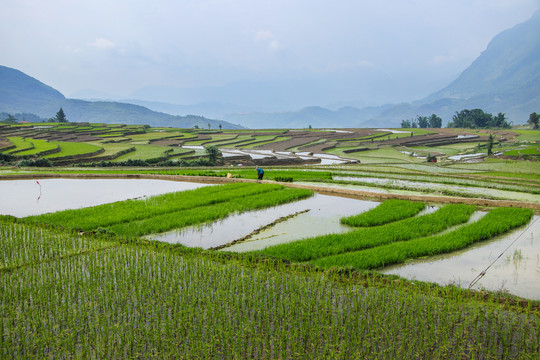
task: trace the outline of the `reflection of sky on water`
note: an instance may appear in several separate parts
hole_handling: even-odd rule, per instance
[[[371,183],[379,185],[388,185],[398,187],[423,189],[428,188],[437,191],[441,191],[446,190],[464,192],[469,194],[489,196],[510,200],[536,202],[540,202],[540,195],[525,193],[521,192],[491,189],[480,187],[467,186],[415,181],[383,178],[335,176],[334,176],[333,179],[338,180],[356,182]]]
[[[308,152],[300,152],[296,153],[290,152],[274,152],[273,150],[233,149],[220,149],[224,157],[229,157],[241,155],[249,155],[253,160],[266,158],[270,157],[285,158],[292,158],[297,157],[301,159],[308,160],[316,158],[321,160],[320,165],[328,165],[341,164],[349,162],[349,160],[340,157],[336,155],[330,154],[312,154]]]
[[[40,179],[36,180],[10,180],[0,181],[0,214],[21,217],[63,210],[80,208],[129,199],[197,188],[206,185],[194,183],[144,179]]]
[[[307,213],[300,214],[254,236],[247,241],[225,249],[227,251],[246,251],[265,247],[269,245],[294,240],[305,237],[346,231],[351,228],[341,225],[339,220],[341,217],[360,213],[378,205],[377,201],[373,202],[316,194],[311,198],[271,208],[234,215],[206,226],[198,227],[192,227],[160,234],[151,235],[146,238],[173,243],[179,243],[192,247],[210,248],[228,243],[248,235],[257,229],[271,223],[280,218],[305,210],[310,209]]]
[[[505,290],[515,295],[530,299],[540,300],[540,217],[535,216],[529,224],[504,235],[491,240],[476,244],[466,249],[449,254],[432,257],[428,260],[415,260],[408,263],[386,268],[382,273],[398,275],[406,278],[438,283],[444,285],[452,283],[467,288],[475,277],[483,271],[509,246],[508,250],[504,253],[475,285],[474,289],[486,289],[492,291]],[[515,239],[514,245],[510,246]]]

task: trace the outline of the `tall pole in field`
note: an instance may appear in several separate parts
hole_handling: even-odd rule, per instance
[[[40,191],[39,194],[38,198],[37,200],[39,201],[41,197],[42,193],[41,183],[40,185],[39,181],[36,180],[36,182],[39,186]]]

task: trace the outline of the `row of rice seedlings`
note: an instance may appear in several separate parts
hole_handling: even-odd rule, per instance
[[[421,202],[417,202],[406,200],[392,199],[384,202],[370,210],[360,214],[342,218],[340,220],[342,224],[357,227],[362,227],[377,226],[411,217],[417,214],[425,208],[425,203]]]
[[[50,142],[48,140],[38,139],[31,139],[27,140],[29,141],[33,144],[33,148],[25,151],[17,152],[16,156],[38,155],[45,152],[50,152],[50,151],[58,148],[58,145]]]
[[[153,216],[229,201],[234,198],[250,196],[254,194],[268,192],[284,188],[280,185],[235,183],[231,184],[203,187],[197,189],[165,194],[151,197],[144,200],[129,200],[80,209],[68,210],[28,217],[24,221],[53,224],[69,228],[87,231],[116,224],[143,219]]]
[[[71,255],[109,246],[110,244],[98,238],[91,238],[72,233],[67,233],[61,232],[51,229],[43,229],[22,224],[3,222],[0,221],[0,272],[33,263],[37,263],[63,256]]]
[[[219,264],[200,257],[183,257],[170,253],[157,253],[146,249],[121,247],[111,251],[102,251],[20,269],[11,273],[0,273],[0,357],[5,358],[197,358],[235,359],[378,358],[535,358],[539,350],[540,329],[538,315],[520,315],[494,307],[434,298],[405,292],[400,289],[366,288],[334,282],[323,273],[291,274],[282,268],[275,271],[244,268],[235,263]]]
[[[533,214],[532,210],[521,208],[497,208],[492,210],[478,221],[458,228],[451,232],[436,236],[420,238],[402,242],[398,242],[360,251],[326,257],[315,260],[311,263],[321,267],[348,266],[359,269],[375,269],[394,264],[401,263],[411,259],[456,251],[477,242],[489,239],[525,224],[530,220]]]
[[[241,197],[233,198],[226,202],[197,207],[153,216],[148,216],[141,220],[125,222],[105,227],[110,232],[118,235],[127,236],[141,236],[153,233],[157,233],[180,228],[187,226],[209,222],[224,218],[233,213],[251,210],[256,210],[299,200],[313,195],[312,190],[287,188],[282,187],[272,191]]]
[[[271,246],[256,252],[264,255],[296,262],[308,261],[319,258],[383,245],[397,241],[403,241],[438,233],[452,226],[466,222],[474,211],[474,206],[461,204],[451,204],[443,207],[433,213],[407,219],[375,227],[358,229],[345,233],[327,235],[304,239],[293,242]]]
[[[52,141],[50,143],[60,146],[61,151],[59,152],[44,156],[45,158],[52,159],[64,157],[71,156],[81,155],[94,153],[102,149],[102,147],[97,145],[93,145],[88,143],[78,142],[53,141]]]
[[[144,171],[138,173],[146,173],[168,175],[202,176],[211,176],[226,177],[228,173],[229,173],[238,178],[256,179],[257,173],[252,169],[233,169],[227,168],[225,169],[186,169],[152,170]],[[273,179],[276,177],[293,177],[295,181],[310,181],[314,179],[319,180],[332,180],[332,173],[329,171],[314,171],[306,169],[301,170],[293,169],[278,169],[270,168],[265,170],[265,179]]]
[[[14,145],[15,145],[15,149],[11,149],[6,152],[8,153],[15,153],[30,150],[34,148],[33,144],[30,140],[20,136],[15,136],[14,137],[10,137],[6,138]]]

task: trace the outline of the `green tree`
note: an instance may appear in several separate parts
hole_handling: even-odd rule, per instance
[[[220,122],[219,127],[220,131],[222,128],[222,124]]]
[[[436,114],[432,114],[429,118],[429,127],[434,128],[441,128],[442,126],[442,119],[438,116]]]
[[[8,117],[4,120],[1,122],[11,124],[15,124],[17,123],[17,119],[13,116],[14,115],[8,114]]]
[[[493,136],[491,133],[488,138],[487,147],[487,154],[488,156],[492,155],[493,142],[494,142]]]
[[[401,128],[411,128],[411,120],[402,120],[401,123]]]
[[[495,117],[494,115],[491,121],[488,125],[491,127],[504,128],[511,128],[511,125],[506,121],[506,117],[504,113],[500,113],[500,111]]]
[[[418,123],[418,127],[421,128],[425,128],[429,127],[429,118],[425,116],[417,116],[416,121]]]
[[[207,123],[208,128],[210,131],[211,125],[210,123]]]
[[[54,118],[56,122],[63,123],[67,123],[68,121],[66,116],[62,108],[62,106],[56,114],[55,118]]]
[[[538,129],[539,127],[540,115],[535,112],[534,112],[532,113],[531,113],[527,123],[533,126],[533,129]]]
[[[217,163],[217,160],[221,153],[217,147],[218,146],[211,145],[213,146],[209,146],[205,147],[205,150],[211,164],[214,165]]]
[[[488,127],[509,128],[512,126],[506,121],[505,114],[501,113],[494,117],[492,114],[486,113],[480,109],[473,109],[471,110],[465,109],[454,115],[452,121],[448,125],[449,128],[484,128]]]

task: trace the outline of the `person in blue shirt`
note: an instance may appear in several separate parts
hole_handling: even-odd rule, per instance
[[[257,178],[258,180],[262,180],[264,175],[264,173],[263,169],[257,166],[256,168],[257,172]]]

